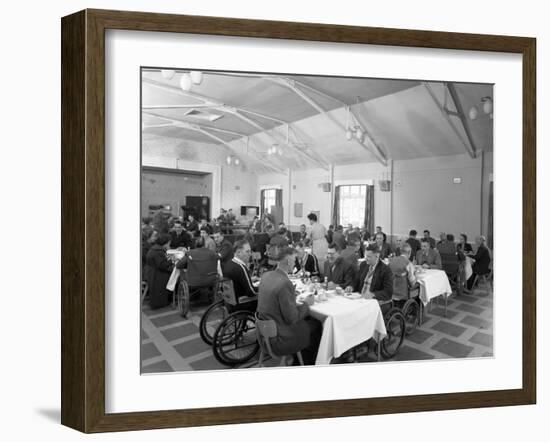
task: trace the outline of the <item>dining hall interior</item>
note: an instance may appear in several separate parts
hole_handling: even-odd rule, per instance
[[[141,302],[141,373],[256,368],[270,366],[375,363],[493,356],[493,88],[492,84],[176,69],[142,68],[141,115],[141,239],[142,243]]]

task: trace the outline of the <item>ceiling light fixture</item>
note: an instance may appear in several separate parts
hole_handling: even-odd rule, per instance
[[[235,158],[234,163],[234,164],[238,166],[240,163],[240,162],[239,158]]]
[[[193,84],[190,75],[187,73],[185,73],[181,75],[180,82],[180,86],[183,91],[188,91],[191,89],[192,85]]]
[[[200,85],[202,81],[203,77],[203,73],[200,71],[191,71],[190,73],[190,77],[193,84],[198,85]]]
[[[229,166],[230,164],[231,166],[232,158],[231,156],[227,156],[226,161],[226,162]]]
[[[160,71],[163,78],[170,80],[174,77],[175,73],[175,71],[173,70],[162,70]]]
[[[481,108],[484,114],[487,114],[490,119],[494,118],[493,117],[493,101],[491,97],[485,96],[480,99],[481,104]],[[473,105],[469,110],[468,115],[471,120],[476,120],[479,115],[479,111],[478,106]]]
[[[480,99],[483,104],[483,110],[485,114],[491,114],[493,110],[493,102],[491,98],[492,97],[487,96]]]

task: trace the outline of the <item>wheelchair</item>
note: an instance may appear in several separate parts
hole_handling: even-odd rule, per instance
[[[203,314],[199,326],[200,335],[204,342],[212,346],[214,356],[220,363],[232,367],[246,363],[259,352],[259,344],[257,340],[255,314],[257,303],[257,297],[236,297],[231,279],[223,278],[217,282],[216,300]]]
[[[397,354],[403,342],[406,332],[406,318],[403,312],[403,309],[395,305],[393,299],[385,301],[378,301],[383,314],[386,331],[386,335],[380,343],[380,353],[383,359],[391,359]]]
[[[409,335],[413,333],[417,327],[421,325],[423,321],[423,306],[420,297],[420,288],[417,284],[415,287],[411,287],[408,278],[407,272],[406,271],[402,273],[394,273],[392,303],[392,305],[401,309],[405,319],[405,335]]]

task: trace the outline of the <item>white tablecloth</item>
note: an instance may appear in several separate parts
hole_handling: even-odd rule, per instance
[[[470,278],[473,272],[472,267],[473,259],[470,257],[466,257],[464,264],[465,277],[467,281]]]
[[[347,299],[342,296],[332,296],[325,302],[316,303],[310,307],[310,315],[323,322],[323,330],[316,361],[316,365],[322,365],[329,364],[332,358],[338,357],[347,350],[373,337],[378,340],[386,336],[386,331],[382,313],[376,300],[357,299],[353,300]]]
[[[452,290],[447,275],[443,270],[431,269],[427,269],[416,275],[421,287],[420,293],[420,297],[425,306],[431,299],[441,295],[448,296],[452,293]]]

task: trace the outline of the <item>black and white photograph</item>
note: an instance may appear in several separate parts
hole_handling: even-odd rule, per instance
[[[141,239],[142,255],[141,308],[141,373],[147,373],[401,361],[493,357],[493,256],[493,85],[455,82],[216,71],[183,68],[143,67],[141,74]]]

